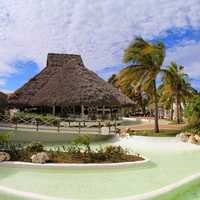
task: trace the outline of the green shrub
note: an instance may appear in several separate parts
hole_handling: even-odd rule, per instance
[[[194,96],[191,100],[186,106],[184,112],[185,117],[187,121],[189,127],[200,127],[200,97],[199,95],[195,95],[197,96]]]
[[[111,162],[116,162],[122,159],[124,158],[122,157],[128,154],[128,152],[125,148],[124,150],[121,146],[115,146],[109,145],[111,146],[107,146],[104,151],[104,155],[105,154],[107,159],[113,161]]]
[[[200,135],[200,126],[194,125],[196,126],[187,126],[182,129],[182,132],[187,132]]]
[[[27,152],[34,153],[36,153],[44,151],[44,146],[39,142],[34,142],[30,143],[27,147],[26,145],[26,148],[25,148]]]
[[[10,134],[8,133],[1,133],[0,136],[0,144],[5,143],[7,143],[8,142],[10,138]]]
[[[9,144],[10,134],[8,133],[1,133],[0,136],[0,149],[6,149],[7,148]]]
[[[92,152],[91,151],[90,142],[90,137],[87,135],[82,135],[84,136],[79,136],[74,139],[73,144],[81,147],[82,145],[84,147],[84,151],[88,153]]]

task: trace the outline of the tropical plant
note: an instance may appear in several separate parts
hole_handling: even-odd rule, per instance
[[[178,65],[174,62],[170,62],[172,63],[164,69],[163,70],[162,83],[160,87],[160,90],[162,95],[160,100],[164,103],[165,107],[173,109],[173,105],[175,102],[176,106],[176,118],[178,125],[182,120],[182,108],[181,104],[185,105],[187,98],[192,96],[195,92],[190,83],[190,81],[188,75],[184,73],[184,67],[180,65]]]
[[[0,136],[0,144],[3,143],[7,143],[8,142],[10,138],[10,134],[5,132],[6,133],[1,133]]]
[[[130,65],[122,70],[118,75],[119,85],[128,84],[132,86],[136,91],[140,90],[145,92],[150,95],[153,100],[154,105],[155,125],[155,132],[159,132],[158,117],[159,119],[158,112],[158,97],[156,79],[161,70],[162,65],[165,57],[165,47],[163,43],[158,41],[154,43],[147,42],[142,37],[137,37],[124,52],[124,63],[130,63]]]
[[[92,152],[91,151],[90,142],[91,144],[90,139],[91,138],[87,135],[85,135],[81,136],[81,135],[77,137],[73,140],[73,144],[80,146],[78,145],[86,147],[85,148],[85,150],[84,151],[88,153]]]
[[[187,120],[188,125],[187,127],[189,128],[198,127],[198,131],[200,127],[200,97],[199,95],[195,95],[191,100],[186,106],[184,112],[185,117]]]
[[[121,83],[119,79],[117,78],[121,78],[117,76],[119,75],[113,74],[108,80],[108,82],[114,86],[114,87],[118,88],[127,96],[135,102],[135,106],[133,106],[134,111],[138,111],[138,104],[141,110],[144,115],[146,114],[146,108],[149,100],[149,96],[144,92],[138,89],[137,90],[137,91],[135,90],[133,85],[128,81],[124,81],[122,84],[118,84]]]
[[[42,144],[39,142],[33,142],[27,145],[29,146],[26,147],[26,151],[31,153],[35,153],[44,151],[44,147],[43,144]]]

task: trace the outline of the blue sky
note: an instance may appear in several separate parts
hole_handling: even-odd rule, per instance
[[[194,87],[200,90],[200,72],[199,68],[200,60],[200,4],[199,0],[192,0],[183,2],[182,0],[134,0],[136,1],[124,0],[119,1],[113,0],[103,0],[99,1],[87,0],[23,0],[17,1],[13,0],[1,1],[0,12],[0,91],[11,92],[19,87],[45,67],[48,52],[69,53],[81,54],[84,62],[87,67],[96,72],[102,77],[106,79],[114,73],[116,73],[125,66],[122,62],[123,51],[136,36],[141,36],[150,41],[160,40],[164,42],[167,48],[166,57],[164,65],[174,61],[185,66],[185,70],[190,76]]]

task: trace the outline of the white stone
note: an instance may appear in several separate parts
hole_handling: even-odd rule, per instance
[[[183,133],[179,133],[181,134],[177,135],[177,137],[180,141],[185,142],[187,142],[189,138],[188,135],[189,134]]]
[[[0,152],[0,162],[5,161],[9,161],[10,159],[10,155],[8,153],[4,152]]]
[[[47,160],[48,162],[49,158],[46,152],[40,152],[42,153],[38,153],[31,156],[31,159],[33,163],[46,163]]]

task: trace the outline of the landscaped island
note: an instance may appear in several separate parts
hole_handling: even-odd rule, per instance
[[[90,137],[86,136],[80,136],[73,140],[71,144],[66,146],[62,146],[56,149],[49,149],[44,147],[41,143],[37,142],[29,143],[31,144],[21,145],[11,144],[7,141],[1,142],[0,155],[0,161],[17,161],[37,163],[110,163],[129,162],[133,162],[145,160],[138,154],[134,155],[129,153],[127,149],[125,149],[120,146],[114,146],[110,145],[105,147],[101,147],[96,149],[92,149],[90,145]]]

